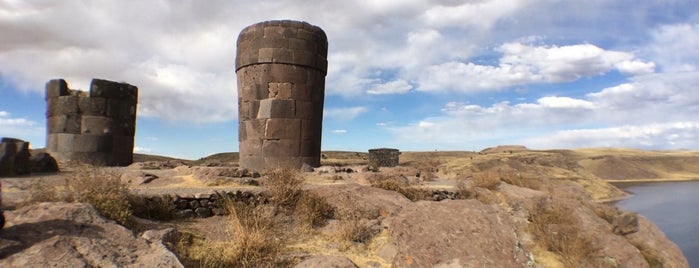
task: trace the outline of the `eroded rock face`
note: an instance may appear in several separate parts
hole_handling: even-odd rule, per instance
[[[516,236],[512,229],[513,224],[506,212],[494,205],[485,205],[476,200],[446,200],[441,202],[420,201],[403,209],[398,215],[388,218],[385,222],[390,230],[389,239],[394,242],[387,247],[395,247],[396,254],[393,258],[393,267],[433,267],[441,265],[447,267],[525,267],[528,258],[518,247]]]
[[[0,267],[183,267],[173,253],[167,250],[163,244],[150,242],[144,238],[136,237],[131,231],[100,215],[91,205],[71,203],[43,203],[33,205],[14,211],[5,211],[8,222],[6,227],[0,233]]]

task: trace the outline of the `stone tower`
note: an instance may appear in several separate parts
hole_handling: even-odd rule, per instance
[[[237,41],[236,70],[238,85],[238,92],[240,159],[239,163],[241,167],[253,170],[262,170],[283,165],[300,168],[304,163],[313,166],[320,166],[321,137],[328,44],[326,35],[322,29],[304,22],[284,20],[263,22],[249,26],[242,30]]]
[[[133,163],[133,153],[138,92],[137,87],[127,84],[98,79],[92,80],[89,92],[68,89],[67,83],[62,79],[50,80],[46,85],[47,119],[47,152],[60,161],[75,161],[104,166],[124,166]]]

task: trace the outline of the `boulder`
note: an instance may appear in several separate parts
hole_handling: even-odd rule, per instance
[[[512,229],[512,223],[507,212],[495,205],[485,205],[476,200],[447,200],[439,202],[420,201],[404,208],[400,213],[384,220],[389,229],[389,242],[378,250],[385,253],[381,257],[392,263],[392,267],[525,267],[528,259],[521,247],[515,234]]]
[[[70,203],[41,203],[22,208],[14,211],[4,211],[7,218],[7,225],[0,234],[0,267],[183,267],[175,255],[171,252],[161,243],[152,243],[144,238],[135,236],[131,231],[102,216],[90,204]]]
[[[30,159],[32,168],[32,172],[58,172],[59,170],[58,163],[50,154],[46,153],[38,153],[31,156]]]
[[[629,213],[624,213],[615,217],[614,218],[612,223],[613,227],[613,231],[615,234],[624,235],[630,234],[639,231],[639,225],[638,220],[637,213],[633,212],[627,212]]]

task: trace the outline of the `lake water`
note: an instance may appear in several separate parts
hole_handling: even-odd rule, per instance
[[[657,225],[674,243],[678,245],[688,260],[691,267],[699,267],[699,181],[684,182],[640,183],[619,183],[614,185],[632,194],[632,197],[616,203],[618,207],[628,211],[635,211],[643,215]]]

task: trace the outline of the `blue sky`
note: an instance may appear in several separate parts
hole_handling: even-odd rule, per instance
[[[362,151],[378,147],[392,147],[404,150],[477,150],[501,144],[521,144],[535,149],[598,147],[625,147],[647,149],[699,149],[699,15],[699,1],[658,1],[602,0],[574,1],[544,0],[321,1],[311,4],[307,1],[243,1],[231,0],[193,1],[92,1],[4,0],[0,6],[0,135],[29,140],[35,149],[45,146],[44,85],[49,79],[65,78],[73,89],[87,89],[91,77],[127,82],[140,88],[136,141],[136,152],[195,159],[219,152],[237,151],[237,94],[234,65],[236,37],[243,27],[262,21],[276,19],[304,20],[327,31],[329,48],[322,149]]]

